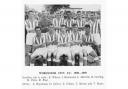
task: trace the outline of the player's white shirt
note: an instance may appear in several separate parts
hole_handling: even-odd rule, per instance
[[[36,33],[27,33],[26,38],[26,45],[32,45],[33,43],[33,39],[36,35]]]
[[[34,51],[31,56],[32,59],[38,55],[41,55],[46,58],[47,56],[47,48],[45,47],[41,48],[39,48]]]
[[[27,31],[35,30],[35,27],[38,26],[38,21],[37,20],[33,20],[32,22],[28,19],[29,20],[25,20],[25,26]]]
[[[93,42],[97,45],[101,45],[101,38],[99,33],[95,33],[97,34],[92,34]]]
[[[33,39],[36,34],[35,32],[28,32],[30,31],[34,31],[36,26],[38,26],[38,21],[36,20],[34,20],[31,24],[30,20],[26,20],[25,22],[25,26],[27,31],[26,40],[26,44],[28,45],[32,45],[33,43]]]

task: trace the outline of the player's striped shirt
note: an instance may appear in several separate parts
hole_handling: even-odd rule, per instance
[[[101,34],[101,29],[100,25],[101,27],[100,20],[96,20],[93,24],[93,28],[91,33],[96,34],[97,33]]]
[[[84,39],[83,38],[84,42],[90,42],[88,43],[93,42],[93,35],[89,34],[91,35],[84,35],[82,36]]]
[[[25,20],[25,26],[27,31],[29,31],[34,30],[37,25],[38,27],[38,21],[37,20],[33,20],[32,22],[29,20]]]
[[[77,21],[77,25],[78,27],[82,27],[83,23],[83,20],[82,19],[78,19]]]
[[[49,34],[48,32],[47,37],[47,41],[49,42],[53,42],[55,39],[55,34]]]
[[[93,26],[93,22],[90,20],[88,21],[87,22],[86,20],[85,25],[90,25],[90,33],[92,33]]]
[[[41,36],[43,41],[41,42],[46,43],[47,39],[46,40],[47,34],[48,33],[41,33]]]
[[[69,31],[67,34],[67,42],[71,42],[72,41],[72,37],[71,37],[73,33],[71,32],[73,31]]]
[[[72,23],[70,19],[67,19],[66,21],[66,25],[67,27],[71,27],[72,25]]]
[[[77,24],[78,20],[77,22],[77,19],[71,19],[71,24]]]
[[[53,18],[53,22],[52,22],[54,27],[60,27],[60,20],[61,19]]]
[[[63,34],[60,34],[59,37],[59,43],[63,44],[64,42],[63,38]]]
[[[75,37],[76,39],[76,41],[80,41],[80,33],[78,31]]]
[[[60,27],[62,25],[66,25],[66,21],[62,16],[60,19]]]
[[[51,38],[50,34],[48,32],[46,37],[47,41],[47,42],[51,42],[52,41]]]
[[[80,39],[80,35],[79,32],[76,32],[72,34],[72,40],[74,41],[78,41]]]
[[[42,37],[41,37],[38,39],[36,35],[33,40],[33,44],[40,45],[44,42],[42,42]]]

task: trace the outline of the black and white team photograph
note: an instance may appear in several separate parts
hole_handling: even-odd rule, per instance
[[[102,66],[101,51],[101,9],[100,5],[85,5],[81,5],[61,4],[48,4],[44,5],[36,4],[28,5],[30,4],[25,4],[24,6],[25,10],[24,14],[25,44],[25,66]]]

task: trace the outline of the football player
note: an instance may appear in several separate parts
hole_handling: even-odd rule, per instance
[[[57,64],[55,58],[56,58],[56,54],[57,46],[55,45],[50,44],[47,48],[48,55],[47,64],[49,66],[56,66]]]
[[[58,47],[56,54],[57,56],[56,55],[56,60],[57,60],[60,66],[72,66],[71,52],[69,47],[65,47],[62,46]]]
[[[84,66],[91,65],[91,64],[95,64],[95,63],[98,59],[97,53],[96,52],[91,45],[86,45],[82,46],[83,51],[83,55],[84,59],[83,57],[84,61]]]
[[[79,45],[73,45],[75,46],[71,46],[71,52],[73,60],[73,62],[72,62],[74,66],[83,66],[83,56],[82,47]]]
[[[28,19],[25,20],[25,28],[27,32],[26,33],[26,43],[25,47],[26,51],[26,53],[25,57],[26,55],[25,60],[25,64],[26,66],[30,66],[30,56],[32,52],[32,49],[33,39],[36,34],[35,31],[35,27],[38,26],[38,22],[34,17],[33,11],[29,11],[28,14]]]
[[[37,66],[45,66],[47,65],[47,48],[45,47],[41,48],[39,48],[34,51],[31,56],[31,63]],[[39,65],[38,64],[39,62]]]

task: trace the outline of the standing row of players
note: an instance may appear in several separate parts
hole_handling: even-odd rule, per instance
[[[89,24],[91,29],[92,34],[93,33],[96,33],[96,29],[99,24],[100,27],[100,15],[97,16],[93,15],[90,17],[85,16],[87,15],[81,15],[81,13],[79,10],[76,17],[76,15],[72,16],[71,15],[67,13],[67,16],[64,16],[64,14],[59,14],[47,15],[46,17],[48,18],[52,25],[52,27],[61,27],[61,25],[66,25],[66,27],[72,27],[74,23],[75,24],[76,24],[78,28],[83,27],[87,24]],[[34,13],[33,11],[29,11],[27,17],[26,21],[25,19],[25,24],[26,28],[31,28],[29,27],[33,28],[38,25],[39,25],[39,24],[41,20],[41,18],[44,18],[43,15],[41,16],[36,15],[36,18]],[[33,22],[30,21],[32,20]]]
[[[94,28],[95,26],[94,25],[100,24],[100,15],[99,17],[97,16],[98,17],[94,16],[90,17],[90,18],[80,14],[82,13],[80,12],[78,12],[78,16],[72,16],[74,17],[70,16],[70,15],[66,17],[63,15],[56,14],[51,20],[51,21],[53,25],[53,27],[61,27],[61,25],[66,25],[68,27],[72,27],[73,24],[77,24],[77,27],[83,27],[87,24],[89,24],[92,30],[94,30],[93,26]]]

